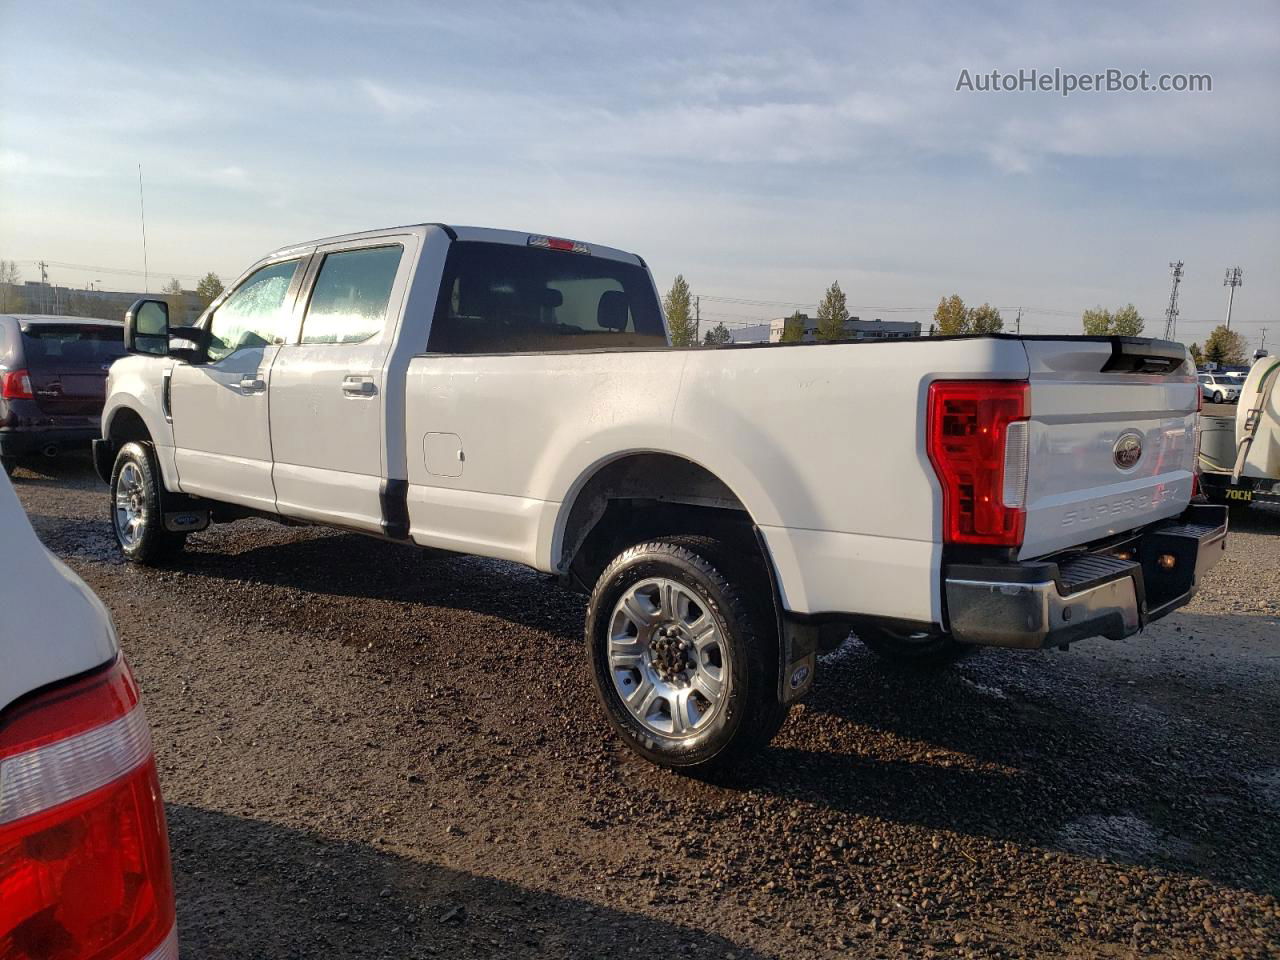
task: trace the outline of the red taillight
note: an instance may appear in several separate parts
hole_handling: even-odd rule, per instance
[[[0,397],[7,399],[33,399],[33,394],[30,373],[26,370],[17,370],[4,373],[0,378]]]
[[[164,814],[147,725],[135,684],[122,658],[107,669],[10,707],[0,727],[0,958],[19,960],[52,957],[68,960],[133,960],[177,957],[172,877]]]
[[[1024,381],[935,381],[929,391],[927,444],[929,456],[942,486],[944,543],[1017,546],[1022,542],[1025,524],[1025,489],[1029,434],[1024,426],[1010,433],[1010,425],[1029,420],[1029,384]]]
[[[584,243],[562,238],[539,235],[529,235],[527,239],[527,246],[544,248],[559,251],[589,254],[591,249]]]

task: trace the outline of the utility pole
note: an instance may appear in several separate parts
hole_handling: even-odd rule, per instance
[[[1017,311],[1016,322],[1015,320],[1016,328],[1016,335],[1021,336],[1021,330],[1022,307],[1019,307]]]
[[[695,301],[696,345],[702,346],[702,338],[700,316],[700,295],[695,295]]]
[[[1265,351],[1266,334],[1268,330],[1268,326],[1262,326],[1260,329],[1261,339],[1259,347],[1259,351]]]
[[[39,260],[38,265],[41,275],[41,296],[43,309],[46,314],[50,312],[49,301],[49,296],[47,274],[47,262]]]
[[[1238,266],[1226,270],[1224,281],[1224,286],[1229,287],[1229,297],[1226,318],[1226,326],[1229,331],[1231,319],[1234,289],[1242,285],[1242,269]]]
[[[1177,302],[1179,285],[1183,275],[1184,261],[1169,262],[1172,278],[1172,289],[1169,304],[1166,310],[1166,325],[1164,335],[1164,340],[1174,340],[1176,336],[1176,325],[1178,314]]]

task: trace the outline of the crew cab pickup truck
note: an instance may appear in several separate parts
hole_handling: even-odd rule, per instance
[[[878,654],[922,663],[946,659],[974,644],[1041,649],[1101,634],[1118,641],[1186,601],[1225,547],[1225,509],[1192,503],[1200,386],[1182,345],[1145,339],[991,336],[673,350],[653,281],[641,257],[608,247],[529,233],[429,224],[360,233],[286,247],[253,264],[190,328],[171,328],[163,301],[141,299],[126,316],[126,358],[113,364],[95,464],[110,486],[111,521],[125,558],[146,564],[169,554],[204,525],[254,515],[325,524],[395,541],[518,561],[589,593],[585,652],[606,717],[634,750],[656,763],[687,768],[722,763],[768,741],[814,678],[821,648],[854,632]]]

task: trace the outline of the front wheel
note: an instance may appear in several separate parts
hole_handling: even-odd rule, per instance
[[[1216,392],[1213,394],[1212,401],[1216,404],[1221,404],[1223,401],[1223,394],[1220,392]]]
[[[169,531],[164,528],[162,507],[160,501],[160,475],[151,445],[138,442],[131,442],[124,445],[117,455],[110,483],[112,528],[125,559],[140,564],[152,564],[179,551],[185,543],[186,534]]]
[[[789,710],[777,697],[778,641],[767,577],[748,563],[740,564],[714,539],[693,536],[664,538],[630,547],[612,561],[599,578],[592,593],[586,620],[586,649],[597,692],[609,722],[631,749],[655,764],[697,771],[717,767],[766,746],[781,726]]]

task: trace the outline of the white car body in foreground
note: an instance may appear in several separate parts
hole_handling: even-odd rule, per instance
[[[1096,634],[1126,635],[1188,596],[1205,565],[1197,538],[1165,597],[1144,596],[1137,555],[1115,541],[1183,515],[1192,497],[1199,387],[1181,346],[1157,341],[999,336],[669,350],[644,260],[615,249],[514,232],[427,224],[345,236],[281,249],[254,266],[177,342],[195,348],[167,353],[153,306],[140,301],[128,326],[159,355],[129,357],[113,365],[95,462],[106,479],[129,441],[145,445],[123,486],[140,490],[155,471],[164,521],[116,506],[119,533],[128,555],[246,509],[526,564],[589,589],[640,516],[638,536],[715,526],[731,516],[752,532],[774,588],[782,650],[778,696],[789,701],[812,683],[815,626],[832,619],[971,643],[1042,647]],[[1018,561],[1057,561],[1084,549],[1113,551],[1074,580],[1045,565],[1018,568]],[[243,314],[269,290],[276,309],[245,339]],[[1226,533],[1216,514],[1199,517],[1215,548]],[[973,565],[1016,567],[986,581]],[[976,498],[965,457],[981,459]],[[1061,590],[1075,582],[1089,595],[1064,601]],[[944,433],[971,431],[961,451]],[[375,283],[370,264],[386,260]]]
[[[178,954],[171,870],[163,807],[146,718],[106,609],[87,586],[39,543],[7,478],[0,475],[0,673],[0,957],[92,957],[107,960],[176,960]]]

